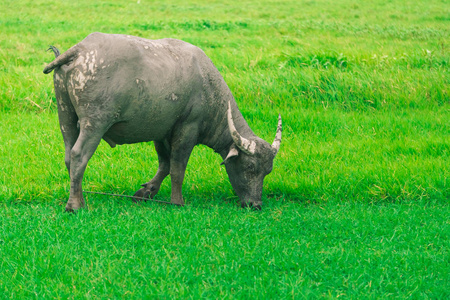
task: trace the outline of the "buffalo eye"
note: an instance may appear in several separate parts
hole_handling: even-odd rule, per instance
[[[257,170],[256,169],[255,163],[251,162],[248,162],[246,165],[246,170],[252,173],[253,173]]]

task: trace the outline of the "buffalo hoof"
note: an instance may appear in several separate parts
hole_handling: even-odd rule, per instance
[[[65,211],[66,213],[70,213],[75,214],[76,212],[77,211],[73,209],[66,206]]]
[[[73,213],[74,214],[79,210],[85,206],[83,206],[79,207],[81,206],[76,207],[72,205],[68,204],[67,204],[65,208],[65,212],[69,213]]]
[[[65,212],[71,213],[75,213],[80,209],[86,207],[86,204],[84,198],[81,198],[78,202],[78,200],[69,199],[69,200],[66,205],[65,210]]]
[[[150,195],[150,191],[149,190],[145,188],[140,188],[133,196],[133,202],[147,201],[148,200]]]
[[[142,201],[146,201],[153,198],[157,193],[159,190],[159,186],[157,186],[153,184],[150,182],[151,183],[146,183],[141,185],[143,188],[140,189],[132,196],[136,198],[133,198],[134,203],[135,202]]]

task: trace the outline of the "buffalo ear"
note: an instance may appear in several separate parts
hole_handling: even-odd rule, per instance
[[[231,144],[233,145],[231,146],[229,152],[227,156],[221,164],[222,165],[223,165],[231,158],[235,157],[239,155],[239,152],[235,144]]]

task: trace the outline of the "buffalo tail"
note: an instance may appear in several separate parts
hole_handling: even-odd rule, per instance
[[[53,51],[55,56],[55,60],[50,63],[44,68],[43,73],[47,74],[51,72],[56,68],[67,63],[71,62],[74,58],[78,56],[78,52],[76,46],[73,47],[68,50],[64,53],[60,55],[60,51],[55,47],[54,46],[50,46],[48,50],[52,50]]]

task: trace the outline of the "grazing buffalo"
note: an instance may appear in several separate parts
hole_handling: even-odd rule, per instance
[[[172,39],[151,40],[125,35],[93,33],[61,55],[58,50],[52,46],[56,59],[45,67],[44,74],[54,71],[54,83],[60,126],[65,146],[65,161],[70,177],[70,195],[65,211],[74,211],[85,206],[82,191],[82,178],[88,162],[103,138],[111,147],[122,144],[153,141],[158,155],[159,167],[155,176],[135,193],[136,197],[153,197],[157,193],[164,178],[171,174],[171,200],[173,204],[183,205],[182,185],[188,160],[194,146],[198,144],[207,145],[222,156],[231,183],[241,201],[241,205],[261,209],[261,197],[264,177],[271,172],[274,158],[280,148],[282,127],[280,115],[275,139],[271,145],[254,134],[244,119],[227,85],[217,69],[201,49],[183,41]]]

